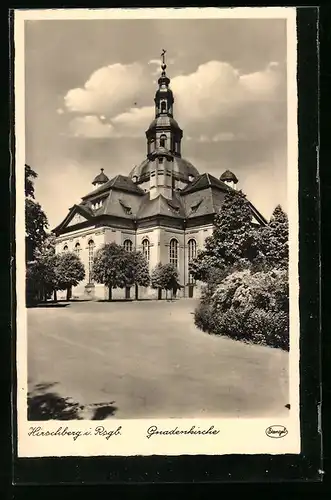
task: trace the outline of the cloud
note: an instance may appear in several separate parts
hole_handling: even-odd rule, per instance
[[[148,61],[148,64],[151,65],[155,65],[159,66],[161,65],[161,61],[158,59],[152,59]]]
[[[130,104],[134,101],[141,88],[149,83],[148,76],[142,65],[135,63],[127,65],[117,63],[99,69],[93,73],[83,87],[69,90],[64,98],[65,106],[68,111],[81,113],[111,116],[122,111]]]
[[[230,63],[213,60],[200,65],[195,71],[188,74],[175,76],[170,82],[175,96],[175,115],[184,131],[191,138],[203,142],[233,141],[247,139],[251,136],[268,136],[284,126],[283,107],[286,95],[283,91],[284,70],[277,62],[271,62],[259,71],[246,74],[242,74]],[[154,106],[144,105],[144,102],[151,102],[153,98],[152,81],[147,68],[140,64],[136,63],[128,65],[116,64],[102,68],[94,72],[82,88],[70,90],[65,97],[65,106],[70,112],[87,113],[85,117],[71,121],[71,129],[76,134],[87,137],[141,137],[154,115]],[[153,58],[147,65],[159,65],[159,61]],[[139,101],[140,106],[132,107],[133,102]]]
[[[77,137],[104,138],[121,138],[125,137],[134,138],[141,138],[144,132],[153,118],[154,114],[154,107],[147,106],[140,108],[132,108],[128,111],[120,114],[113,118],[107,123],[104,116],[87,115],[83,117],[79,116],[71,120],[70,125],[70,135]]]
[[[72,119],[69,125],[70,131],[70,135],[77,137],[96,138],[103,138],[110,137],[112,133],[113,129],[112,125],[108,123],[103,123],[100,118],[94,115],[88,115],[83,117],[76,117]]]
[[[181,124],[190,135],[195,135],[198,128],[206,135],[218,134],[222,132],[228,134],[236,134],[239,128],[241,135],[245,129],[251,130],[251,125],[255,121],[260,131],[270,125],[270,109],[273,114],[278,106],[279,99],[283,96],[281,92],[282,74],[278,66],[274,63],[258,72],[247,74],[241,74],[230,64],[218,61],[210,61],[199,66],[196,71],[190,74],[175,77],[172,81],[172,86],[175,96],[176,115]],[[263,120],[254,120],[257,116]]]
[[[118,115],[112,119],[112,123],[117,132],[118,136],[139,137],[143,136],[143,133],[148,127],[150,123],[154,117],[154,106],[146,106],[141,108],[132,108],[127,112]]]

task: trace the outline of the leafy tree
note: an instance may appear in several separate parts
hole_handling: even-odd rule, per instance
[[[140,252],[131,252],[127,254],[128,266],[127,270],[128,276],[128,282],[133,285],[135,285],[135,297],[138,301],[138,286],[142,286],[146,287],[150,285],[150,280],[149,269],[147,261],[143,254]]]
[[[154,269],[151,276],[151,284],[153,289],[158,289],[158,298],[161,299],[162,295],[162,289],[168,290],[172,290],[175,292],[180,288],[178,272],[176,268],[171,264],[164,264],[158,263]]]
[[[98,283],[101,283],[107,286],[109,290],[109,300],[112,301],[112,288],[122,288],[132,285],[132,278],[129,274],[129,259],[128,252],[125,251],[123,247],[118,245],[115,243],[107,243],[97,251],[94,258],[92,272],[94,280]]]
[[[56,270],[57,256],[55,255],[54,236],[52,235],[45,239],[40,248],[35,250],[34,255],[34,259],[29,261],[27,264],[26,283],[27,291],[27,302],[38,300],[45,300],[50,293],[54,292],[55,299],[56,301],[56,292],[58,281],[58,276]]]
[[[37,173],[34,171],[32,169],[29,165],[25,164],[25,197],[29,197],[34,199],[34,187],[33,180],[37,178]]]
[[[25,216],[26,238],[26,262],[33,260],[35,250],[40,248],[47,236],[48,220],[39,203],[36,202],[34,198],[34,189],[33,180],[37,178],[37,174],[27,165],[25,165]]]
[[[153,270],[151,274],[151,285],[153,289],[157,289],[158,291],[158,299],[161,299],[162,295],[163,284],[162,275],[162,267],[163,267],[161,263],[158,263]]]
[[[272,214],[269,223],[260,232],[260,236],[259,243],[263,257],[264,262],[268,268],[281,268],[285,269],[288,267],[289,251],[288,244],[289,236],[288,217],[280,205],[277,205]]]
[[[79,282],[85,278],[85,271],[84,266],[81,261],[77,255],[71,252],[65,252],[57,255],[56,263],[57,285],[57,290],[67,290],[67,300],[70,300],[72,292],[72,287],[77,286]]]
[[[240,191],[231,190],[225,196],[224,202],[219,212],[215,217],[214,222],[214,230],[212,235],[206,239],[205,245],[205,249],[198,254],[197,258],[190,262],[190,271],[194,279],[207,282],[214,281],[216,276],[220,276],[224,270],[239,263],[247,263],[252,262],[259,256],[258,239],[258,229],[252,225],[252,214],[250,206],[244,194]]]

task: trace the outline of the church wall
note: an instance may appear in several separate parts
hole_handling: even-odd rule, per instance
[[[94,245],[94,254],[105,242],[105,236],[107,228],[98,228],[94,227],[83,230],[74,231],[63,236],[58,237],[56,243],[56,253],[62,252],[65,245],[67,245],[70,252],[74,252],[76,243],[79,243],[80,247],[79,256],[85,268],[85,279],[72,289],[72,298],[85,296],[88,298],[98,297],[103,299],[105,294],[104,291],[104,286],[100,284],[95,284],[94,288],[89,290],[85,288],[88,283],[89,251],[88,242],[93,239]],[[65,298],[66,292],[59,291],[58,294],[59,299]]]
[[[86,273],[86,279],[73,289],[73,297],[86,297],[104,299],[108,299],[108,290],[102,285],[95,283],[91,289],[86,288],[88,277],[88,261],[89,257],[88,242],[92,239],[95,244],[94,253],[105,243],[114,242],[122,246],[126,239],[130,239],[137,251],[142,251],[142,242],[144,238],[148,238],[150,245],[150,251],[149,268],[151,273],[158,262],[165,264],[170,262],[170,239],[175,238],[178,242],[178,270],[181,285],[185,285],[185,290],[178,291],[178,296],[188,296],[188,279],[189,275],[188,262],[188,250],[187,246],[189,239],[194,238],[197,243],[197,250],[202,249],[206,238],[212,234],[213,230],[212,223],[200,227],[190,228],[185,231],[179,229],[162,226],[143,228],[138,228],[137,231],[128,229],[121,229],[110,227],[95,227],[77,230],[58,237],[56,243],[56,252],[62,252],[66,244],[69,251],[74,251],[76,243],[80,243],[80,257],[84,265]],[[139,287],[139,298],[157,298],[157,291],[150,288]],[[125,289],[113,289],[113,299],[123,299],[125,295]],[[200,294],[201,284],[197,283],[193,296],[197,298]],[[134,286],[130,291],[130,296],[134,299]],[[65,292],[59,292],[59,298],[65,298]]]
[[[149,270],[151,274],[154,268],[160,260],[160,227],[153,227],[155,228],[141,229],[137,229],[136,240],[136,246],[137,250],[142,252],[142,243],[143,239],[148,238],[150,246]],[[150,288],[139,287],[139,296],[142,298],[157,298],[157,291]]]
[[[185,263],[184,234],[184,230],[179,230],[167,228],[161,228],[160,245],[160,251],[161,263],[164,264],[170,263],[170,243],[172,239],[176,239],[178,242],[178,265],[179,281],[181,285],[184,285],[186,279],[185,272]],[[178,296],[183,295],[183,290],[178,292]]]
[[[186,244],[187,258],[185,264],[186,268],[185,270],[187,278],[189,277],[189,271],[188,250],[188,243],[190,239],[194,239],[197,244],[197,252],[203,249],[205,242],[206,238],[212,235],[213,230],[213,226],[214,225],[210,224],[205,226],[188,229],[186,231]],[[201,295],[201,291],[202,283],[198,281],[195,285],[193,289],[193,297],[198,299]],[[189,294],[189,286],[186,287],[186,296],[190,295]]]

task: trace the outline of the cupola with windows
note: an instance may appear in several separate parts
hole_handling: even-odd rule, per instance
[[[98,187],[108,182],[109,180],[109,178],[104,174],[104,170],[105,169],[101,168],[101,172],[95,177],[92,183],[95,187]]]
[[[184,187],[199,175],[198,170],[188,161],[182,158],[181,149],[181,144],[183,133],[177,122],[173,117],[174,109],[174,98],[172,90],[170,88],[170,80],[166,73],[165,50],[162,53],[161,75],[158,81],[158,88],[156,92],[154,100],[155,104],[155,117],[146,132],[147,146],[147,158],[139,165],[134,167],[130,174],[131,179],[137,184],[142,184],[150,193],[151,198],[154,198],[161,194],[168,198],[172,198],[172,191],[175,189],[180,189]]]
[[[227,170],[220,176],[220,180],[233,189],[236,189],[236,185],[238,182],[238,180],[234,173],[229,170]]]

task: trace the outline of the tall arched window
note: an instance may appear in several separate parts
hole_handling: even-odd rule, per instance
[[[166,111],[166,103],[167,102],[163,101],[161,103],[161,113],[165,113]]]
[[[93,240],[89,240],[88,245],[88,283],[93,283],[93,279],[92,274],[93,263],[94,251],[95,245]]]
[[[188,263],[196,257],[197,250],[197,246],[196,241],[195,239],[190,239],[188,242]]]
[[[188,242],[188,263],[196,257],[197,253],[197,247],[196,240],[194,239],[190,239]],[[189,282],[190,284],[194,284],[196,282],[190,272],[189,274]]]
[[[145,257],[148,262],[150,258],[150,243],[148,239],[146,237],[142,242],[142,252]]]
[[[133,247],[132,241],[128,239],[124,241],[123,245],[125,250],[129,252],[131,252]]]
[[[79,242],[77,242],[74,248],[74,253],[79,257],[80,257],[80,253],[81,249]]]
[[[178,241],[174,238],[170,240],[169,251],[169,261],[173,266],[177,268],[178,266]]]
[[[165,148],[166,146],[167,136],[164,134],[163,133],[160,137],[160,147],[164,147]]]
[[[66,244],[63,248],[63,252],[67,252],[68,251],[68,247]]]

